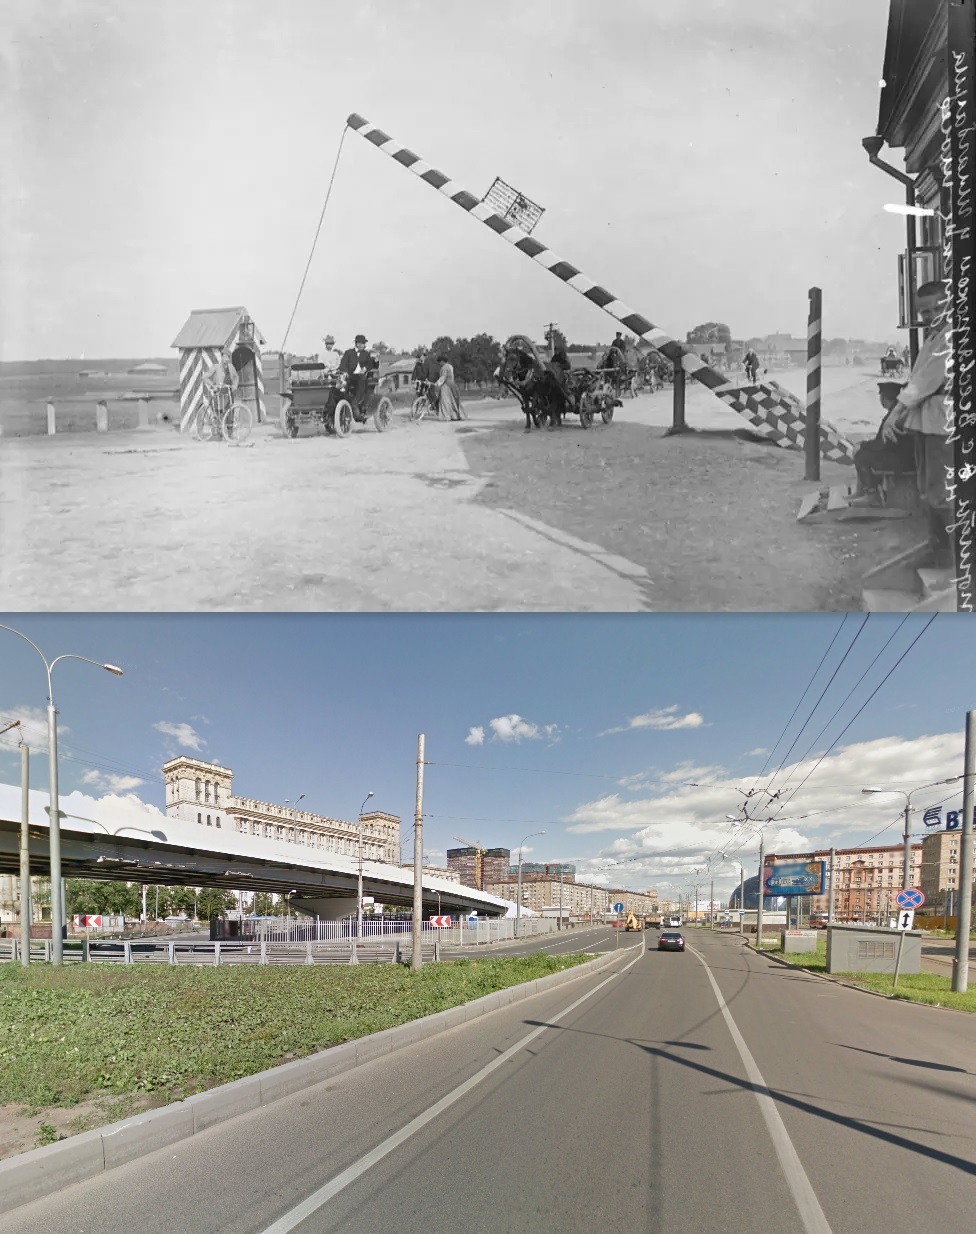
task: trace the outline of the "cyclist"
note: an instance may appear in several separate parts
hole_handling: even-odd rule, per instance
[[[232,360],[230,349],[225,345],[213,367],[203,375],[203,384],[209,400],[218,414],[226,410],[234,401],[240,382],[239,376]]]

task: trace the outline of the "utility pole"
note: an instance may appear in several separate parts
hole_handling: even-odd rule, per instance
[[[740,869],[739,900],[738,904],[740,919],[740,935],[744,933],[744,867],[740,862]]]
[[[30,962],[30,944],[32,915],[29,848],[29,747],[25,744],[21,744],[21,790],[20,871],[20,923],[21,965],[26,968]]]
[[[757,947],[762,948],[764,884],[764,833],[760,829],[759,868],[759,880],[757,906]]]
[[[966,718],[966,725],[962,832],[960,846],[960,878],[955,953],[953,967],[952,988],[955,993],[966,993],[968,988],[968,977],[970,936],[972,921],[972,889],[974,866],[973,812],[974,808],[974,774],[976,770],[976,711],[968,711]]]
[[[419,971],[422,966],[422,869],[423,843],[422,833],[423,823],[423,779],[425,740],[424,734],[419,734],[418,740],[416,787],[414,856],[414,889],[412,927],[412,954],[411,967],[413,971]]]
[[[712,879],[710,885],[709,923],[710,929],[714,929],[714,879]]]
[[[555,332],[558,327],[558,323],[553,322],[549,322],[545,328],[545,336],[548,343],[551,355],[555,348]]]
[[[903,859],[903,887],[907,889],[913,887],[910,817],[911,813],[910,802],[906,797],[906,804],[904,812]]]
[[[829,866],[827,925],[833,924],[834,918],[834,900],[835,878],[835,862],[836,850],[833,846],[830,850]]]
[[[560,871],[559,890],[559,916],[557,928],[560,930],[562,929],[563,897],[563,869],[561,865]]]

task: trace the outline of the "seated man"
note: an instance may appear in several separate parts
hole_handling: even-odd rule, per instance
[[[367,398],[367,385],[370,374],[375,366],[372,356],[366,349],[366,337],[359,333],[355,339],[355,345],[344,353],[339,364],[339,371],[347,375],[349,398],[353,405],[361,408],[365,405]]]
[[[565,347],[558,345],[554,348],[551,360],[545,366],[555,381],[568,406],[573,409],[575,401],[568,384],[568,377],[571,370],[571,366]]]
[[[912,433],[896,429],[892,437],[893,422],[892,414],[898,402],[898,397],[903,387],[901,383],[881,380],[878,384],[879,400],[886,413],[874,439],[864,442],[856,448],[853,459],[858,479],[857,494],[849,504],[856,506],[879,506],[883,504],[880,492],[880,473],[889,472],[898,474],[913,473],[915,469],[915,449]]]

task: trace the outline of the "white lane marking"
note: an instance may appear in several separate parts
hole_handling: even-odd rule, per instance
[[[726,1023],[739,1054],[764,1118],[788,1186],[794,1199],[806,1234],[833,1234],[788,1133],[766,1083],[726,1004],[719,987],[703,955],[694,947],[688,947],[702,963]]]
[[[287,1234],[345,1188],[405,1141],[474,1088],[481,1082],[554,1024],[561,1020],[618,976],[625,972],[639,959],[639,954],[618,973],[612,973],[589,991],[558,1013],[547,1017],[547,1023],[535,1029],[464,1082],[308,1197],[293,1209],[267,1227],[263,1234]]]

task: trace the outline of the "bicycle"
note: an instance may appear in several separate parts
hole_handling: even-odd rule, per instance
[[[439,401],[436,383],[426,380],[421,380],[416,383],[419,396],[413,401],[410,411],[410,418],[414,423],[419,422],[429,413],[439,417]]]
[[[216,439],[239,444],[249,438],[253,425],[253,413],[245,403],[234,398],[233,389],[225,384],[210,388],[196,419],[195,433],[198,440],[206,442]]]

